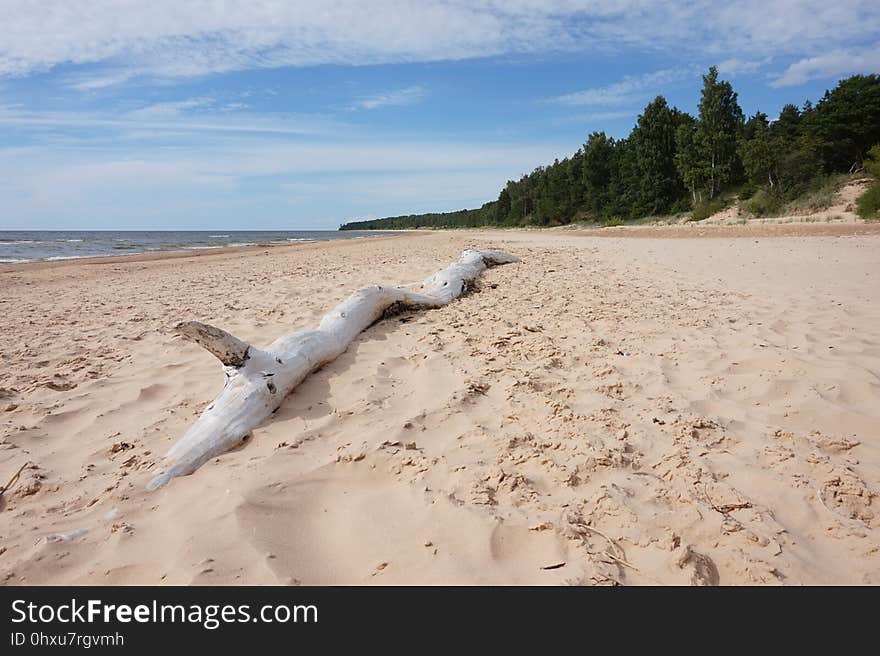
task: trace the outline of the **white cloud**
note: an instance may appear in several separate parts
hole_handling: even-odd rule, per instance
[[[559,96],[552,100],[561,104],[575,106],[619,106],[649,97],[665,90],[671,84],[697,76],[695,69],[681,68],[674,68],[661,70],[646,74],[626,76],[620,81],[604,86],[591,88],[584,90]]]
[[[721,61],[716,65],[721,76],[731,77],[752,74],[758,71],[763,67],[770,63],[770,58],[764,58],[760,60],[752,60],[736,58],[732,58]]]
[[[51,129],[59,131],[90,129],[98,131],[93,138],[97,139],[110,137],[114,139],[133,131],[140,133],[174,132],[178,134],[211,132],[235,134],[318,135],[338,134],[345,126],[338,122],[321,116],[303,115],[272,116],[248,114],[240,111],[236,103],[231,107],[220,107],[218,113],[210,114],[189,115],[183,110],[201,106],[200,98],[175,102],[159,103],[121,114],[44,111],[28,111],[15,107],[0,107],[0,126],[9,126],[21,129],[26,128]]]
[[[585,118],[590,121],[612,121],[627,118],[634,118],[639,114],[639,110],[625,110],[621,111],[595,112],[588,114]]]
[[[415,104],[421,101],[426,95],[426,90],[420,86],[411,86],[405,88],[361,98],[352,103],[351,108],[355,109],[370,110],[390,106],[402,106]]]
[[[82,74],[71,76],[67,82],[67,86],[78,91],[94,91],[122,84],[131,80],[135,75],[129,71],[114,71],[88,75],[82,75]]]
[[[0,0],[4,31],[0,45],[0,74],[24,75],[66,64],[103,64],[115,73],[81,82],[87,90],[127,80],[130,75],[186,76],[255,68],[325,64],[368,64],[450,60],[515,53],[638,50],[648,53],[669,50],[728,57],[815,54],[831,46],[864,43],[880,34],[880,17],[875,0],[775,0],[743,0],[721,3],[712,0],[666,3],[631,0],[395,0],[339,0],[319,5],[305,0],[228,0],[124,2],[117,0],[69,0],[51,3],[28,0]]]
[[[179,116],[188,110],[208,107],[214,104],[214,99],[206,97],[198,97],[177,101],[173,101],[157,103],[129,112],[128,117],[135,119],[151,119],[175,117]]]
[[[880,43],[876,43],[872,46],[860,51],[847,51],[838,49],[818,56],[802,59],[792,64],[780,75],[770,82],[770,86],[779,88],[799,85],[813,79],[822,79],[857,73],[872,73],[880,71]]]

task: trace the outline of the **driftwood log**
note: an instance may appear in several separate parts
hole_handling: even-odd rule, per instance
[[[153,490],[166,484],[174,477],[190,474],[207,461],[239,444],[279,407],[285,397],[311,373],[341,355],[357,335],[377,321],[392,306],[404,308],[433,308],[446,305],[466,291],[469,285],[488,266],[519,261],[514,256],[498,251],[465,250],[456,262],[423,281],[417,290],[376,285],[359,290],[323,317],[318,329],[301,331],[281,337],[265,349],[259,349],[216,327],[193,321],[181,322],[174,327],[183,336],[199,344],[217,357],[224,366],[226,381],[223,390],[205,409],[190,429],[166,454],[161,471],[148,483],[148,489]]]

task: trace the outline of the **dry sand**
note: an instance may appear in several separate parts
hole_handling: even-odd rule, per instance
[[[757,231],[671,240],[637,231],[605,232],[606,238],[547,232],[435,233],[188,257],[34,265],[0,270],[0,486],[24,461],[33,463],[0,504],[0,580],[13,584],[355,583],[720,584],[880,583],[880,235],[816,236],[807,229],[798,236],[771,238]],[[368,329],[342,357],[308,379],[246,444],[152,494],[143,489],[159,459],[222,386],[221,367],[214,358],[166,329],[179,318],[209,321],[261,346],[294,329],[315,326],[323,313],[358,287],[375,282],[410,283],[444,266],[466,245],[503,248],[524,262],[486,271],[476,292],[443,309],[391,318]]]

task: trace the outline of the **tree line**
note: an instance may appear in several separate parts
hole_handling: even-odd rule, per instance
[[[773,122],[764,112],[745,118],[731,83],[720,79],[716,68],[711,66],[703,81],[697,117],[670,106],[662,95],[647,104],[627,138],[617,140],[601,131],[591,133],[582,147],[570,157],[540,167],[516,181],[509,180],[496,199],[479,208],[348,222],[339,229],[397,229],[427,227],[549,226],[581,221],[619,223],[644,217],[693,211],[696,219],[717,210],[721,194],[735,188],[749,211],[758,216],[770,214],[797,196],[821,185],[829,175],[861,171],[870,147],[880,142],[880,75],[856,75],[841,81],[814,105],[808,101],[801,107],[787,103]]]

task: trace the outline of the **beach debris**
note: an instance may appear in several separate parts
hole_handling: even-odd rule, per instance
[[[158,473],[146,487],[153,490],[165,485],[174,477],[191,474],[207,461],[239,445],[251,431],[278,409],[286,396],[310,374],[342,354],[357,335],[380,319],[403,309],[436,308],[446,305],[470,289],[474,280],[489,266],[517,262],[518,258],[500,251],[470,249],[463,252],[458,261],[424,280],[416,289],[379,285],[375,285],[359,290],[323,317],[317,329],[300,331],[279,338],[265,349],[259,349],[216,327],[194,321],[179,322],[175,327],[178,333],[204,347],[222,362],[226,379],[223,390],[206,408],[190,429],[167,453]]]
[[[15,485],[20,476],[22,471],[31,463],[25,462],[15,473],[3,487],[0,487],[0,498],[1,500],[5,493]]]
[[[720,576],[717,567],[712,559],[705,555],[697,552],[689,545],[681,545],[673,554],[673,562],[680,569],[691,568],[691,578],[690,583],[694,586],[717,586],[720,582]]]
[[[69,533],[61,534],[62,533],[47,535],[45,540],[50,543],[61,542],[67,542],[83,536],[89,532],[89,528],[80,528]]]

